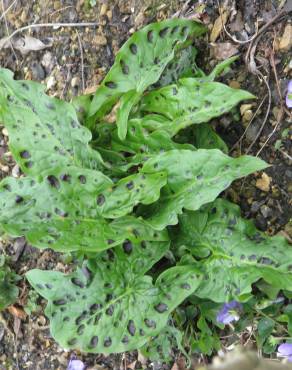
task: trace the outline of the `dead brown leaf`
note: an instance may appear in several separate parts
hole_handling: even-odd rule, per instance
[[[228,17],[228,13],[229,12],[225,11],[215,20],[211,33],[210,38],[210,42],[215,42],[219,36],[222,30],[224,25],[226,24]]]
[[[15,317],[20,318],[18,319],[25,320],[27,316],[27,315],[23,309],[14,305],[7,307],[8,312]]]
[[[265,192],[268,192],[270,189],[270,184],[272,179],[264,172],[263,173],[260,179],[257,179],[256,183],[256,187],[261,190]]]
[[[224,60],[238,53],[238,47],[233,44],[229,42],[224,42],[226,43],[217,43],[213,45],[212,46],[212,50],[214,57],[218,60]]]
[[[279,41],[279,50],[286,51],[292,48],[292,26],[289,22],[285,27],[284,32],[282,36]]]
[[[13,39],[9,41],[7,37],[1,39],[0,42],[0,49],[3,48],[7,48],[11,46],[12,45],[13,47],[21,52],[21,54],[25,55],[31,51],[36,51],[43,50],[43,49],[51,47],[53,43],[52,40],[49,40],[45,43],[42,41],[36,38],[30,36],[26,36],[18,38],[19,39]]]

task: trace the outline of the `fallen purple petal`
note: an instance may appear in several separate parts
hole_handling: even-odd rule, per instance
[[[220,310],[217,315],[217,322],[223,324],[228,324],[234,321],[238,321],[240,316],[239,313],[242,309],[242,305],[238,302],[236,301],[232,301],[224,304]]]
[[[281,344],[278,348],[278,355],[285,357],[292,356],[292,343],[285,343]]]
[[[290,80],[288,84],[288,88],[286,98],[286,104],[288,108],[292,108],[292,80]]]
[[[68,365],[67,370],[84,370],[85,368],[85,364],[80,360],[70,360],[69,364]]]

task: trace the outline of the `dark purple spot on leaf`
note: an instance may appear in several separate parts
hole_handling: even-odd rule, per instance
[[[107,81],[109,82],[105,82],[105,86],[111,89],[113,89],[117,88],[117,84],[116,83],[112,81]]]
[[[73,338],[67,342],[69,346],[74,346],[77,342],[77,338]]]
[[[133,43],[132,43],[129,48],[130,48],[131,53],[135,55],[137,54],[138,48],[137,50],[137,45]]]
[[[15,202],[17,204],[21,203],[22,201],[23,203],[23,199],[24,200],[22,196],[16,195]]]
[[[60,187],[60,184],[58,179],[53,175],[49,175],[47,178],[48,181],[51,186],[57,189],[61,188]]]
[[[104,347],[110,347],[112,343],[111,337],[107,337],[106,339],[105,337],[104,343]]]
[[[156,322],[154,320],[148,319],[146,318],[144,321],[145,325],[150,328],[156,328]]]
[[[153,40],[153,32],[151,29],[149,32],[148,30],[147,37],[148,42],[152,42]]]
[[[95,318],[94,323],[94,325],[97,325],[102,315],[102,313],[98,313]]]
[[[85,184],[86,182],[86,177],[84,175],[80,175],[78,178],[80,182],[80,183]]]
[[[127,189],[132,190],[134,188],[134,184],[133,181],[131,181],[126,184]]]
[[[162,38],[164,38],[166,35],[169,29],[169,27],[167,27],[163,28],[163,29],[159,31],[159,36]]]
[[[124,344],[128,344],[129,342],[129,340],[128,336],[124,336],[122,339],[122,343]]]
[[[102,206],[105,202],[105,198],[103,194],[99,194],[97,197],[97,204],[98,206]]]
[[[126,254],[131,254],[133,249],[133,246],[131,242],[127,239],[123,244],[123,249]]]
[[[129,73],[129,66],[122,60],[121,59],[120,63],[123,74],[128,75]]]
[[[53,304],[57,306],[64,305],[68,302],[64,299],[57,299],[59,300],[55,300],[54,299]]]
[[[112,316],[114,312],[114,305],[110,305],[106,310],[106,314],[110,316]]]
[[[188,283],[184,283],[180,285],[181,288],[186,290],[190,290],[191,288],[191,287]]]
[[[179,30],[179,26],[178,25],[176,26],[172,29],[171,34],[175,33]]]
[[[82,335],[84,333],[85,325],[83,324],[81,325],[77,328],[77,333],[78,335]]]
[[[28,161],[24,163],[24,166],[27,168],[31,168],[33,166],[33,162],[32,161]]]
[[[27,159],[31,157],[30,153],[28,151],[24,150],[25,151],[20,152],[20,157],[24,159]]]
[[[61,176],[60,174],[60,179],[65,182],[70,182],[71,180],[71,176],[68,174],[62,174]]]
[[[127,329],[131,336],[134,336],[136,331],[136,328],[133,320],[129,320],[127,327]]]
[[[160,303],[158,304],[154,307],[157,312],[162,313],[168,310],[168,306],[164,303]]]
[[[81,288],[84,288],[85,286],[84,284],[80,279],[76,278],[72,278],[71,281],[73,284]]]
[[[91,348],[95,348],[97,346],[98,342],[98,336],[93,336],[90,341],[90,346]]]

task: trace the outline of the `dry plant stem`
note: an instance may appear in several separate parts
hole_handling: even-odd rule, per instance
[[[258,156],[267,144],[268,142],[277,130],[282,119],[284,113],[283,100],[280,88],[279,83],[277,72],[275,64],[274,55],[274,42],[273,45],[273,49],[270,56],[270,64],[271,64],[275,79],[277,88],[278,95],[280,100],[280,104],[281,104],[279,115],[278,115],[276,124],[274,128],[267,138],[263,145],[262,146],[257,153],[256,156]],[[275,43],[275,39],[274,37],[274,41]]]
[[[241,146],[242,141],[251,124],[256,116],[258,112],[264,103],[268,95],[265,95],[261,102],[257,108],[255,112],[251,118],[244,132],[237,142],[236,142],[230,150],[229,153],[230,153],[239,145]]]
[[[4,0],[1,0],[1,4],[2,6],[3,12],[2,16],[4,17],[5,29],[6,27],[7,40],[9,40],[9,44],[12,50],[16,60],[18,61],[18,59],[12,44],[10,40],[11,38],[9,34],[9,30],[6,18],[5,8],[4,4]]]
[[[16,30],[7,37],[6,41],[2,47],[16,35],[21,32],[31,29],[36,28],[44,28],[46,27],[51,28],[70,27],[68,28],[81,27],[96,27],[100,24],[97,22],[88,22],[86,23],[45,23],[33,24],[22,27]]]
[[[8,8],[4,10],[4,9],[3,7],[3,12],[0,17],[0,22],[2,19],[2,17],[3,19],[6,15],[17,2],[19,0],[14,0],[9,6]]]
[[[82,43],[78,30],[76,30],[77,35],[78,39],[79,47],[80,51],[81,63],[81,72],[82,88],[82,93],[84,92],[85,88],[84,70],[84,62],[83,47]]]
[[[237,39],[228,32],[225,25],[223,21],[222,13],[222,9],[220,4],[219,1],[220,0],[217,0],[218,7],[220,16],[224,31],[229,38],[236,43],[241,44],[241,45],[246,44],[250,42],[255,38],[257,37],[258,33],[258,21],[256,24],[256,30],[255,34],[248,39],[249,40],[239,40]]]
[[[271,97],[272,99],[271,92],[268,82],[266,80],[265,76],[258,70],[257,71],[257,76],[261,78],[264,82],[267,88],[268,92],[268,107],[264,118],[260,128],[257,133],[253,141],[247,149],[246,152],[247,155],[249,153],[253,146],[256,142],[261,134],[262,131],[264,127],[270,112],[271,102]]]
[[[268,27],[274,23],[274,22],[278,21],[284,16],[288,14],[286,11],[281,11],[262,27],[261,27],[256,36],[257,37],[252,38],[245,57],[245,61],[248,67],[250,66],[250,63],[255,64],[254,60],[254,58],[252,62],[250,55],[252,50],[254,46],[254,41],[258,39],[258,37],[262,35],[264,31],[268,29]],[[253,58],[255,49],[254,47],[252,58]],[[252,73],[255,73],[255,71],[251,70]]]

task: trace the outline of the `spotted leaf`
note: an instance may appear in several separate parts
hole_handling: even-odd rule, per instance
[[[163,171],[167,171],[167,187],[164,188],[159,201],[146,208],[141,207],[140,212],[154,228],[162,229],[167,225],[173,225],[178,222],[177,215],[181,213],[183,208],[191,210],[197,210],[203,205],[212,201],[237,178],[243,177],[253,172],[267,167],[266,163],[258,158],[248,156],[244,156],[237,158],[232,158],[215,149],[200,149],[196,151],[184,150],[171,150],[151,158],[144,165],[142,169],[142,173],[150,173]]]
[[[205,277],[196,293],[200,298],[207,298],[217,302],[225,302],[235,299],[244,299],[250,296],[251,290],[251,285],[260,279],[263,279],[274,288],[292,291],[292,250],[285,238],[280,236],[269,237],[256,229],[252,221],[245,220],[241,217],[239,207],[223,199],[217,199],[215,202],[195,212],[188,211],[179,216],[179,228],[173,231],[174,245],[176,249],[183,244],[193,256],[201,255],[202,248],[207,252],[208,257],[200,261],[200,266]]]
[[[115,185],[100,172],[72,167],[68,167],[64,170],[58,170],[47,176],[43,182],[38,183],[28,178],[15,179],[6,177],[0,184],[0,222],[4,230],[11,235],[16,236],[24,235],[35,247],[48,247],[58,250],[66,251],[75,250],[95,251],[109,248],[122,242],[125,238],[136,239],[141,226],[147,240],[154,232],[150,227],[146,228],[142,222],[133,217],[121,218],[126,220],[124,227],[120,227],[121,216],[126,216],[140,200],[146,204],[157,199],[159,195],[159,188],[165,184],[165,177],[164,173],[147,175],[141,174],[132,175],[119,181]],[[107,221],[104,217],[118,219],[112,222]],[[134,230],[137,224],[138,229],[135,234]]]
[[[154,284],[151,277],[143,274],[155,261],[160,259],[168,248],[168,243],[146,242],[137,244],[126,241],[123,245],[98,256],[96,260],[90,262],[85,271],[79,270],[70,275],[49,271],[33,270],[27,273],[27,278],[32,285],[48,302],[45,313],[50,318],[51,334],[63,348],[80,350],[86,352],[103,353],[122,352],[138,348],[145,344],[151,337],[157,335],[166,324],[171,311],[196,289],[199,284],[200,276],[193,267],[183,266],[171,268],[162,273]]]
[[[189,39],[200,35],[207,30],[204,26],[196,22],[184,19],[172,19],[152,24],[133,34],[130,38],[123,46],[116,56],[115,63],[96,92],[93,100],[91,104],[89,115],[98,118],[103,117],[121,98],[121,107],[117,110],[119,136],[122,140],[126,137],[128,116],[132,108],[138,101],[146,89],[157,81],[167,65],[175,56],[175,51],[182,47],[187,45]]]
[[[31,81],[14,81],[12,72],[6,69],[0,69],[0,121],[7,128],[9,135],[9,146],[12,153],[24,173],[39,179],[42,179],[48,171],[55,167],[63,167],[68,166],[83,167],[91,169],[103,169],[102,159],[99,153],[91,148],[88,143],[91,139],[91,134],[89,130],[79,124],[76,113],[72,105],[64,101],[47,96],[44,92],[44,86],[38,83]]]
[[[221,83],[217,82],[205,81],[205,79],[195,78],[185,78],[180,80],[176,83],[150,92],[141,100],[141,112],[149,112],[162,115],[167,119],[164,129],[173,136],[180,130],[194,124],[199,124],[208,121],[229,111],[241,101],[254,98],[254,96],[245,90],[233,89]]]

